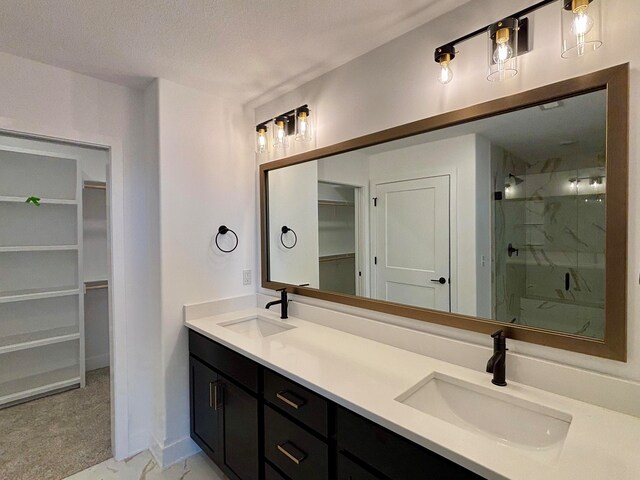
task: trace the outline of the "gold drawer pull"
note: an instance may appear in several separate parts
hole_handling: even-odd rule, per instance
[[[210,408],[212,408],[216,411],[221,408],[219,401],[218,386],[218,382],[209,382],[209,404]]]
[[[307,455],[296,447],[290,442],[285,442],[285,443],[277,445],[277,449],[298,466],[307,456]],[[296,453],[291,453],[289,450],[292,450]],[[285,447],[285,445],[288,446],[288,450]]]
[[[288,405],[295,409],[299,409],[301,407],[305,404],[304,400],[291,393],[286,390],[276,393],[276,397],[283,402]]]

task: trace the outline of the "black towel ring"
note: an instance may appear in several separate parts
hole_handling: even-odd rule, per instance
[[[239,241],[237,234],[235,232],[224,225],[221,225],[219,228],[215,238],[215,243],[218,249],[225,253],[231,253],[237,248]],[[225,235],[229,232],[230,232],[234,235],[235,239],[235,244],[233,248],[229,250],[226,250],[220,247],[218,240],[219,235]]]
[[[280,239],[282,244],[285,248],[290,249],[294,248],[297,244],[297,240],[298,241],[296,232],[292,229],[286,226],[283,226],[281,230],[281,235]],[[288,232],[292,232],[294,236],[294,242],[293,244],[289,246],[284,243],[284,235],[288,233]]]

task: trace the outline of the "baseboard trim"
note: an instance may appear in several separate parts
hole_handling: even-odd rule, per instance
[[[190,437],[183,437],[183,438],[168,445],[162,446],[155,438],[150,449],[153,456],[160,467],[164,469],[189,457],[202,451]]]
[[[89,371],[101,368],[108,367],[110,364],[110,356],[108,352],[103,354],[85,358],[85,370]]]

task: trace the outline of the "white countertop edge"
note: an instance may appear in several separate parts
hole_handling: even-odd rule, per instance
[[[463,442],[440,442],[417,431],[419,427],[399,422],[363,405],[352,399],[346,398],[256,353],[271,337],[257,341],[228,330],[219,323],[251,317],[258,315],[275,320],[281,321],[275,313],[258,308],[249,308],[217,315],[185,321],[185,326],[295,381],[334,402],[478,474],[491,479],[530,478],[533,468],[543,478],[565,478],[568,466],[563,460],[563,453],[571,447],[579,448],[583,446],[585,439],[580,439],[581,421],[594,412],[614,416],[628,417],[636,423],[631,431],[640,433],[640,420],[629,416],[523,385],[511,382],[508,395],[570,413],[573,417],[572,426],[567,437],[560,457],[552,464],[537,461],[512,450],[488,452],[485,444],[468,448]],[[345,336],[378,345],[380,349],[392,349],[436,363],[431,372],[443,371],[477,384],[478,372],[417,354],[361,337],[291,317],[284,322],[302,329],[308,328],[320,331],[328,331],[337,338]],[[471,441],[479,439],[471,433],[427,415],[431,423],[441,422],[441,428],[451,433],[458,429],[461,437],[471,437]],[[640,479],[640,462],[636,461],[629,472],[623,466],[622,470],[630,475],[622,478],[635,478],[634,473],[637,465]],[[393,409],[405,415],[410,407],[394,401]],[[418,420],[423,419],[426,414],[415,410],[414,416]],[[273,337],[278,340],[286,340],[287,331]],[[602,442],[602,438],[594,439],[594,443]],[[429,371],[424,370],[424,376],[430,375]],[[407,390],[416,382],[406,385]],[[496,461],[496,457],[500,457],[501,461]]]

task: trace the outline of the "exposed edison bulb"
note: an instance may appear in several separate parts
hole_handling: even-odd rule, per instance
[[[267,149],[267,144],[266,127],[262,126],[257,128],[256,152],[260,154],[265,153]]]
[[[275,120],[274,127],[274,142],[273,144],[274,148],[279,148],[288,146],[287,135],[286,126],[287,128],[286,122],[287,122],[286,118],[280,117]]]
[[[588,13],[588,4],[584,4],[573,10],[575,15],[571,27],[571,33],[576,36],[577,50],[578,55],[581,56],[585,54],[585,37],[590,32],[594,25],[594,21]]]
[[[299,130],[301,135],[304,136],[306,135],[308,127],[308,123],[306,117],[306,115],[301,115],[299,118]]]
[[[450,61],[444,61],[440,63],[441,68],[440,73],[438,79],[440,83],[444,84],[448,84],[453,78],[453,72],[450,65]]]
[[[503,70],[505,65],[513,56],[513,50],[509,42],[510,33],[508,28],[502,28],[496,32],[496,40],[497,46],[494,51],[493,55],[493,59],[494,63],[498,66],[498,70],[501,71]]]
[[[295,140],[303,142],[309,141],[311,138],[311,128],[309,114],[310,116],[310,109],[306,106],[301,106],[296,111],[296,121]]]

